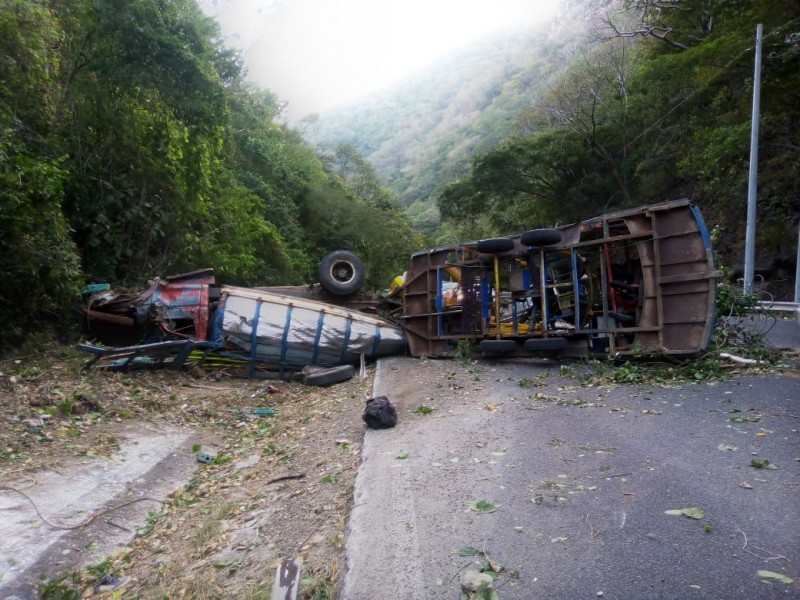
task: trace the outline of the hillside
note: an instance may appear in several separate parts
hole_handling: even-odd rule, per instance
[[[520,112],[540,98],[548,83],[564,64],[569,48],[562,29],[549,24],[534,30],[517,30],[490,37],[478,44],[447,56],[433,66],[391,89],[354,106],[320,114],[314,130],[314,139],[328,148],[340,143],[352,144],[374,166],[379,176],[398,193],[401,204],[408,207],[417,202],[428,204],[432,194],[439,186],[465,173],[474,154],[488,151],[512,133]]]
[[[218,23],[201,13],[194,0],[133,0],[124,4],[76,0],[67,3],[0,1],[0,36],[4,41],[0,58],[0,317],[6,325],[0,347],[21,343],[44,331],[57,328],[64,337],[76,334],[73,311],[86,284],[104,282],[137,288],[152,278],[213,266],[218,283],[255,285],[311,283],[317,277],[316,265],[329,250],[346,249],[358,252],[364,261],[369,285],[381,286],[399,271],[410,253],[422,245],[406,217],[390,201],[390,191],[380,186],[366,162],[345,173],[335,172],[280,119],[282,105],[274,94],[248,82],[240,55],[225,47]]]
[[[511,32],[455,54],[394,89],[342,111],[320,115],[313,135],[316,144],[329,148],[345,142],[362,152],[381,178],[395,191],[417,229],[429,235],[434,242],[490,236],[578,220],[606,211],[684,197],[691,197],[703,211],[722,263],[736,274],[741,272],[747,205],[755,31],[758,23],[764,24],[758,178],[757,269],[781,295],[793,287],[800,199],[796,129],[800,126],[800,4],[749,0],[735,4],[678,0],[655,10],[645,0],[621,1],[578,0],[566,4],[559,18],[540,30]]]

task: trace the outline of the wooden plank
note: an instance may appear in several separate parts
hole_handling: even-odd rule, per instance
[[[277,571],[271,595],[271,600],[296,600],[300,576],[301,562],[292,558],[288,558],[283,560]]]

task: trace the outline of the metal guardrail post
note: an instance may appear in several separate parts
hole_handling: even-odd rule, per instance
[[[758,302],[758,308],[763,311],[786,312],[794,312],[799,323],[800,321],[800,305],[796,302],[787,302],[770,301],[766,302]]]
[[[796,262],[795,277],[794,300],[795,317],[798,323],[800,323],[800,220],[798,220],[798,236]]]

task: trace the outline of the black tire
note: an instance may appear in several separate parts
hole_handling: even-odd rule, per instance
[[[344,250],[337,250],[328,254],[320,261],[318,269],[319,283],[326,292],[339,296],[348,296],[354,294],[362,287],[365,277],[365,267],[357,255],[352,252]]]
[[[561,243],[562,239],[561,231],[557,229],[534,229],[522,233],[520,237],[520,241],[523,245],[530,246],[547,246]]]
[[[509,238],[492,238],[478,241],[476,248],[479,253],[496,254],[509,251],[514,248],[514,241]]]
[[[313,372],[308,374],[304,378],[304,383],[308,385],[321,386],[325,386],[349,380],[354,376],[355,368],[351,365],[342,365]]]
[[[549,352],[547,353],[559,352],[563,350],[567,347],[567,340],[562,337],[552,337],[548,338],[532,338],[525,341],[525,350],[532,353]]]
[[[480,341],[479,345],[479,350],[484,353],[489,354],[505,354],[513,352],[518,349],[518,345],[516,341],[512,340],[507,340],[488,339]]]

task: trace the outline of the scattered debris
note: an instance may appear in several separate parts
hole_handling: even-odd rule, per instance
[[[738,364],[745,365],[763,365],[768,363],[764,361],[737,356],[726,352],[719,353],[720,358],[727,359]]]
[[[118,590],[129,584],[132,578],[129,576],[118,577],[113,575],[104,575],[95,585],[93,589],[96,594],[98,594],[110,591]]]
[[[269,396],[266,382],[255,379],[233,379],[225,369],[199,375],[185,371],[158,371],[114,373],[98,370],[81,373],[80,353],[62,349],[52,364],[44,359],[25,360],[8,370],[1,364],[0,393],[4,409],[0,424],[0,479],[3,483],[17,481],[24,492],[28,484],[20,475],[50,470],[70,474],[73,464],[87,464],[98,459],[116,463],[120,446],[150,423],[176,427],[188,433],[183,460],[190,466],[200,450],[211,450],[228,458],[228,463],[199,464],[187,483],[159,504],[140,501],[119,513],[98,513],[91,525],[76,530],[69,536],[88,536],[94,527],[127,527],[138,534],[135,542],[114,554],[90,559],[109,566],[91,565],[59,583],[60,572],[42,568],[55,589],[91,595],[98,579],[107,574],[133,577],[122,592],[120,588],[95,597],[184,597],[269,597],[276,567],[288,555],[303,562],[298,596],[325,597],[326,590],[338,590],[344,573],[344,543],[351,489],[358,468],[364,425],[359,416],[371,387],[372,366],[367,380],[354,379],[330,388],[309,387],[293,381],[269,382],[277,390]],[[83,396],[101,401],[103,413],[68,414],[59,407]],[[95,513],[62,514],[48,504],[39,508],[56,525],[80,525]],[[60,533],[35,521],[34,509],[26,507],[33,528],[54,536]],[[303,550],[307,537],[322,531],[327,542]],[[22,420],[36,417],[46,425],[42,432],[32,433]],[[256,466],[236,471],[238,463],[256,454],[260,459]],[[317,475],[337,472],[335,484],[321,484]],[[257,408],[271,408],[280,418],[251,414]],[[12,569],[7,568],[0,587],[13,584]],[[78,557],[77,551],[68,557],[54,556],[48,566]],[[23,506],[10,492],[2,492],[3,505],[11,501]],[[126,518],[134,510],[143,517],[133,524]],[[19,597],[39,597],[35,588]],[[38,398],[42,404],[33,408],[29,399]],[[13,389],[7,384],[12,374],[16,379]],[[139,496],[119,496],[120,503]],[[42,433],[52,434],[52,441],[43,440]],[[80,552],[80,558],[91,556],[89,550]],[[118,507],[111,499],[104,507]]]
[[[469,510],[480,513],[488,513],[495,512],[501,505],[490,502],[483,500],[473,502],[468,506]]]
[[[397,422],[397,412],[395,407],[386,396],[379,396],[367,400],[362,418],[368,427],[375,429],[382,429],[394,427]]]
[[[675,516],[684,516],[693,519],[699,520],[705,518],[705,513],[701,508],[697,507],[690,507],[692,508],[674,509],[665,511],[665,514]]]
[[[763,579],[774,580],[788,585],[794,583],[794,579],[791,578],[782,574],[767,570],[759,570],[757,573],[758,576]]]
[[[295,600],[297,596],[301,563],[293,558],[286,558],[280,565],[277,570],[271,596],[272,600]]]
[[[208,447],[201,447],[197,454],[197,461],[206,464],[211,464],[216,460],[218,455],[216,450]]]
[[[245,458],[235,463],[234,467],[234,471],[238,471],[249,468],[255,466],[259,462],[260,458],[257,454],[252,454]]]
[[[307,366],[302,369],[303,381],[306,385],[311,385],[323,387],[346,381],[352,378],[356,372],[352,365],[347,364],[329,368],[323,368],[311,366]]]
[[[496,591],[492,589],[494,578],[490,575],[474,569],[470,569],[464,572],[461,581],[461,588],[463,592],[467,596],[468,600],[499,600],[499,596]]]

